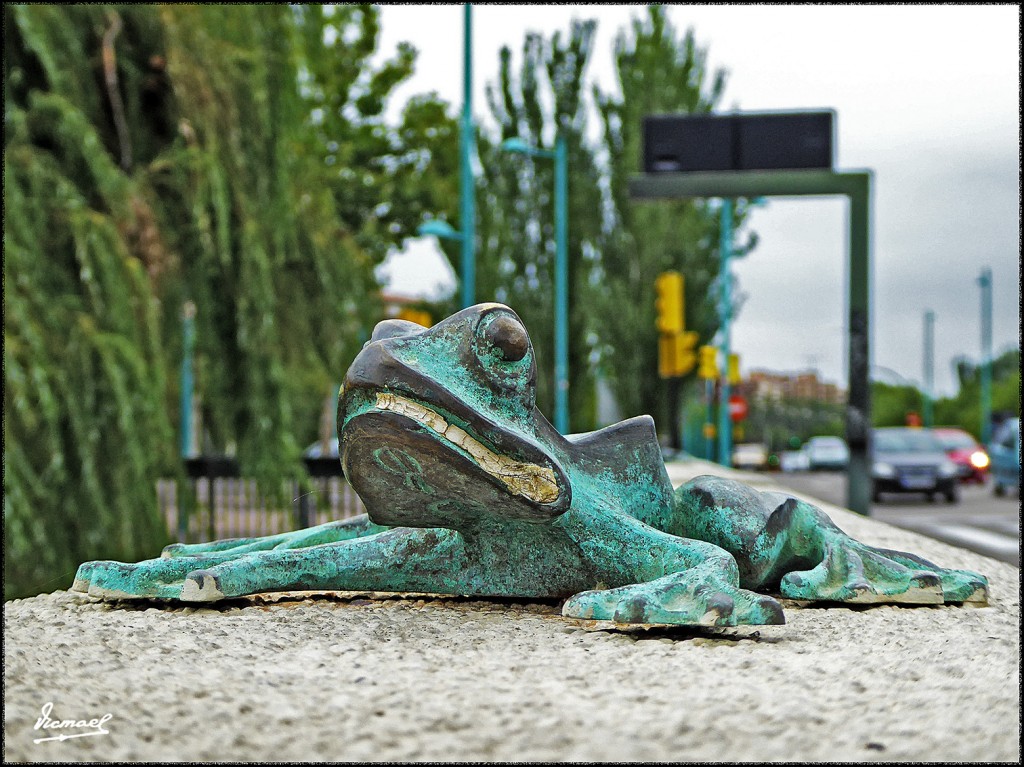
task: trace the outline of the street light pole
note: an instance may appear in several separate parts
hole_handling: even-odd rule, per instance
[[[473,144],[472,99],[472,85],[471,4],[467,3],[464,6],[464,91],[460,146],[461,152],[461,167],[460,190],[461,194],[460,217],[462,252],[462,303],[464,309],[475,304],[475,225],[474,182],[471,163],[471,156]]]
[[[555,141],[555,214],[556,255],[555,272],[555,384],[554,401],[555,427],[562,435],[569,431],[568,407],[568,268],[567,245],[567,144],[564,132],[558,131]]]
[[[568,403],[569,384],[568,377],[568,275],[567,234],[568,178],[566,137],[560,129],[556,134],[554,151],[537,149],[516,138],[507,139],[501,146],[503,150],[554,160],[555,182],[555,231],[556,249],[555,272],[555,356],[554,425],[559,434],[567,434],[569,430]]]
[[[732,248],[733,202],[731,198],[723,198],[721,210],[720,237],[720,267],[719,274],[721,293],[719,313],[721,338],[720,345],[721,352],[719,412],[719,458],[718,463],[724,466],[731,466],[731,423],[728,403],[731,392],[728,377],[728,361],[730,350],[731,286],[729,266]]]
[[[924,331],[924,411],[923,426],[930,429],[933,425],[934,373],[934,331],[935,313],[930,310],[925,312],[924,319],[925,326]]]
[[[182,315],[183,347],[182,362],[180,376],[181,380],[180,393],[180,455],[184,458],[190,457],[192,453],[192,419],[194,382],[193,373],[193,362],[195,339],[194,319],[197,311],[195,303],[190,300],[184,303]]]
[[[981,438],[982,444],[987,444],[991,437],[991,412],[992,408],[991,391],[992,361],[992,273],[991,269],[986,267],[982,272],[978,280],[981,290],[982,357],[981,373]]]

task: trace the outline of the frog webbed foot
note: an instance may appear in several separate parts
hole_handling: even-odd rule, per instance
[[[609,621],[622,624],[652,624],[718,626],[734,626],[744,624],[784,624],[782,608],[778,601],[768,596],[734,588],[722,583],[693,583],[691,579],[681,575],[672,577],[665,583],[659,581],[624,586],[606,590],[581,592],[571,597],[562,608],[563,616],[584,619]]]
[[[831,535],[824,545],[824,554],[819,564],[808,570],[787,572],[780,581],[780,592],[784,597],[805,600],[838,601],[852,603],[879,603],[940,604],[951,602],[986,603],[988,596],[987,578],[977,573],[964,570],[945,569],[912,554],[867,546],[843,534]]]
[[[569,598],[561,609],[564,616],[583,619],[611,621],[616,623],[721,626],[780,624],[785,622],[781,604],[774,598],[739,588],[737,568],[732,558],[719,548],[692,541],[685,543],[716,550],[717,556],[710,556],[698,565],[648,581],[603,590],[583,591]]]
[[[72,590],[108,600],[159,599],[181,599],[184,584],[192,571],[230,559],[223,553],[200,557],[196,556],[176,558],[165,557],[133,563],[110,561],[98,561],[86,562],[78,568]]]

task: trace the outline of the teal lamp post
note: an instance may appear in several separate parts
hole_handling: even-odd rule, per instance
[[[981,443],[987,445],[991,437],[991,427],[992,399],[991,390],[992,368],[992,272],[991,268],[984,268],[978,280],[981,291],[982,358],[980,374],[981,382]]]
[[[462,241],[463,237],[462,233],[452,227],[447,221],[440,219],[433,219],[425,222],[418,227],[418,234],[422,236],[435,236],[441,239],[448,239]]]
[[[475,214],[474,181],[471,162],[472,151],[474,142],[472,112],[471,3],[464,5],[464,52],[463,105],[460,136],[460,213],[461,233],[442,220],[427,221],[419,227],[418,232],[421,236],[433,235],[443,239],[457,240],[461,242],[462,290],[462,308],[475,305]]]
[[[732,425],[728,407],[731,390],[728,375],[732,310],[732,293],[730,263],[732,256],[733,228],[733,199],[724,197],[721,204],[720,241],[719,251],[720,259],[720,302],[719,311],[720,321],[721,377],[720,382],[718,442],[719,448],[718,463],[724,466],[731,466],[732,439]],[[765,197],[757,197],[749,201],[750,206],[763,207],[768,203]]]
[[[190,300],[184,303],[182,314],[183,352],[180,376],[181,383],[180,390],[180,454],[184,459],[192,456],[192,419],[194,378],[193,373],[193,362],[195,342],[195,318],[197,310],[195,303]]]
[[[567,203],[568,191],[567,168],[567,142],[560,130],[556,136],[554,151],[538,149],[517,138],[508,139],[500,145],[503,150],[554,160],[555,180],[555,228],[556,250],[555,273],[555,368],[554,425],[561,434],[567,434],[569,429],[568,408],[568,273],[567,240]]]
[[[935,311],[927,310],[924,315],[924,405],[923,424],[925,428],[932,428],[934,424],[934,339]]]
[[[731,466],[731,452],[732,434],[728,403],[731,394],[727,371],[730,351],[731,292],[731,277],[729,264],[732,250],[733,202],[731,198],[723,198],[721,206],[720,239],[719,253],[720,257],[720,345],[722,357],[719,404],[719,423],[718,432],[719,458],[718,463],[724,466]]]

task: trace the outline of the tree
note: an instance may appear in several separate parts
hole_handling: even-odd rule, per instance
[[[937,425],[959,426],[980,439],[981,435],[981,375],[980,366],[964,357],[953,360],[959,386],[956,396],[938,399],[935,404],[935,421]],[[992,360],[991,397],[992,414],[994,418],[1020,416],[1021,402],[1020,348],[1010,348]]]
[[[235,443],[243,470],[273,490],[286,477],[300,477],[299,446],[315,434],[322,395],[340,376],[381,312],[372,270],[413,225],[408,221],[444,198],[445,182],[430,171],[431,151],[449,157],[453,124],[432,95],[411,100],[397,127],[380,117],[391,90],[410,72],[415,52],[406,46],[377,69],[368,62],[377,45],[377,11],[370,6],[341,6],[334,17],[314,6],[99,6],[5,5],[4,39],[5,162],[4,277],[5,594],[25,594],[67,584],[77,564],[86,559],[134,560],[151,555],[168,537],[156,506],[155,479],[180,471],[173,424],[179,423],[176,371],[181,359],[180,311],[186,298],[198,306],[196,365],[212,447],[222,451]]]
[[[628,178],[641,167],[642,122],[645,115],[666,113],[701,114],[715,110],[725,87],[725,72],[708,72],[705,50],[697,47],[692,29],[680,38],[661,6],[649,6],[646,18],[633,20],[631,33],[620,32],[614,46],[620,95],[593,90],[603,123],[611,211],[597,247],[601,255],[599,274],[590,293],[592,329],[601,339],[601,364],[625,416],[653,413],[659,420],[666,415],[662,386],[657,374],[657,335],[654,324],[654,280],[661,271],[674,269],[683,273],[686,280],[686,328],[698,332],[702,343],[710,343],[719,326],[716,304],[718,269],[719,211],[711,202],[700,200],[637,204],[628,198]],[[746,212],[745,201],[737,202],[735,224],[738,232]],[[734,251],[741,256],[754,247],[754,237]]]

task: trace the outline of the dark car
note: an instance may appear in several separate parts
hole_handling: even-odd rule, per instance
[[[927,429],[893,427],[875,429],[873,433],[872,458],[872,498],[877,503],[885,493],[924,493],[930,502],[938,494],[942,494],[949,503],[959,502],[958,468],[948,457],[938,439]]]
[[[979,484],[985,484],[989,465],[989,457],[986,452],[969,433],[960,428],[946,427],[937,427],[931,430],[941,444],[947,455],[958,467],[960,480],[965,483],[972,482]]]

